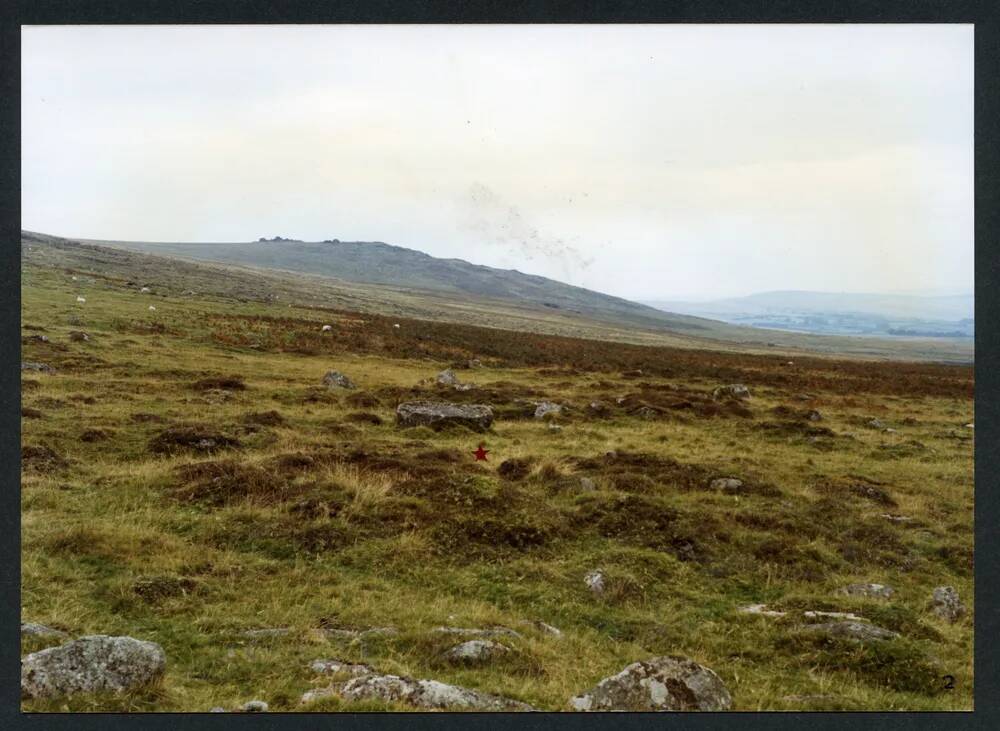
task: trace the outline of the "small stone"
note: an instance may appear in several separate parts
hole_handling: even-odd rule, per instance
[[[27,370],[48,373],[54,373],[55,369],[47,364],[38,362],[22,361],[21,364],[21,370]]]
[[[847,612],[824,611],[818,610],[807,610],[802,613],[806,618],[813,619],[825,618],[838,619],[842,619],[852,621],[867,621],[863,617]]]
[[[974,422],[972,422],[965,424],[964,427],[970,429],[974,429]]]
[[[432,629],[433,633],[448,634],[456,634],[476,637],[491,638],[504,636],[518,638],[522,637],[517,631],[504,627],[495,627],[482,629],[476,628],[470,628],[448,627],[443,626]]]
[[[816,410],[811,410],[806,413],[806,419],[813,422],[822,421],[822,416],[820,412]]]
[[[68,637],[67,633],[47,626],[42,624],[31,622],[23,622],[20,626],[20,633],[22,638],[31,636],[40,637],[50,637],[54,638],[63,637]]]
[[[416,707],[436,709],[452,708],[473,711],[535,711],[536,709],[523,702],[433,680],[418,680],[402,676],[373,674],[353,678],[324,690],[309,691],[301,698],[305,702],[332,695],[338,695],[347,700],[376,699],[407,703]]]
[[[561,415],[564,406],[548,401],[541,401],[536,404],[536,408],[534,412],[534,418],[539,419],[544,418],[547,416],[556,416]]]
[[[934,589],[932,595],[932,611],[939,617],[949,622],[954,623],[965,614],[965,608],[959,598],[957,591],[952,586],[941,586]]]
[[[752,604],[739,608],[737,611],[741,613],[758,615],[772,617],[784,617],[787,613],[783,611],[773,610],[769,610],[766,608],[767,604]]]
[[[310,665],[310,669],[315,673],[320,674],[335,674],[346,673],[352,676],[358,676],[375,672],[370,666],[363,664],[355,664],[337,660],[316,660]]]
[[[333,329],[331,325],[326,324],[321,327],[321,332],[331,332]]]
[[[436,378],[436,382],[441,385],[455,386],[459,384],[459,379],[452,369],[447,369],[437,374]]]
[[[596,482],[595,484],[594,480],[588,477],[581,477],[580,482],[580,489],[587,492],[593,491],[597,489]]]
[[[858,596],[881,599],[890,599],[895,591],[890,587],[885,585],[874,583],[857,583],[851,584],[840,589],[840,593],[852,596]]]
[[[212,713],[225,713],[229,712],[225,708],[218,706],[211,708],[209,712]]]
[[[744,484],[741,480],[729,477],[713,479],[709,484],[710,489],[723,492],[729,494],[735,494],[742,491]]]
[[[875,626],[865,622],[848,620],[828,623],[806,625],[802,631],[809,634],[816,634],[835,639],[844,639],[858,642],[891,640],[898,637],[898,633]]]
[[[325,373],[322,383],[331,389],[337,388],[352,389],[356,388],[355,384],[345,375],[337,371],[332,370]]]
[[[577,711],[727,711],[732,705],[731,695],[715,672],[687,658],[678,656],[663,656],[629,665],[617,674],[604,679],[586,693],[570,698],[569,705]]]
[[[241,706],[240,710],[245,713],[260,713],[267,712],[269,707],[266,702],[259,700],[251,700]]]
[[[605,575],[599,569],[588,573],[584,578],[584,582],[589,590],[594,594],[603,594],[606,588],[605,579]]]
[[[467,664],[475,664],[489,661],[511,652],[505,645],[489,640],[469,640],[453,647],[445,653],[445,658],[452,662]]]
[[[884,429],[884,424],[878,418],[874,418],[866,422],[866,425],[872,428],[877,429]]]
[[[723,399],[746,400],[750,399],[750,392],[747,386],[740,384],[730,384],[715,388],[712,393],[713,399],[718,400]]]
[[[262,639],[279,637],[289,635],[292,629],[285,627],[280,628],[266,628],[247,630],[240,633],[243,637],[250,639]]]

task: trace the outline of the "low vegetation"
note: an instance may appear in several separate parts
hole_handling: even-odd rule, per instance
[[[162,644],[168,661],[163,683],[142,693],[24,701],[24,710],[201,711],[264,699],[272,710],[413,710],[399,703],[326,698],[302,707],[301,694],[330,682],[309,668],[314,659],[334,658],[416,678],[433,678],[554,710],[629,663],[662,654],[682,654],[714,670],[728,687],[736,710],[791,709],[965,710],[972,706],[973,582],[972,368],[646,347],[375,314],[157,290],[158,269],[123,270],[113,283],[77,261],[72,270],[32,259],[23,271],[22,358],[55,370],[22,370],[22,617],[70,634],[128,635]],[[398,428],[396,405],[418,399],[490,404],[496,417],[490,430]],[[452,639],[432,631],[441,626],[514,629],[502,660],[475,666],[445,660]],[[802,632],[804,610],[855,613],[901,637],[876,645],[818,638]],[[953,624],[930,612],[931,591],[942,584],[955,587],[969,611]],[[894,588],[891,600],[841,594],[840,587],[874,581]],[[713,397],[714,388],[733,382],[749,386],[750,400]],[[330,369],[349,375],[357,389],[327,388],[321,381]],[[450,366],[469,390],[436,384],[434,375]],[[24,654],[62,641],[33,635],[22,642]],[[584,581],[593,570],[603,572],[605,589],[595,594]],[[562,411],[535,418],[536,401],[560,404]],[[765,604],[783,617],[740,612],[750,604]],[[480,443],[489,451],[486,462],[472,457]]]

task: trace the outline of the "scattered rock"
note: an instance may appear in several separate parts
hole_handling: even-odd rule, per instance
[[[22,638],[29,637],[40,637],[65,638],[69,636],[66,632],[52,628],[42,624],[31,622],[23,622],[20,626],[20,633]]]
[[[313,691],[303,696],[304,703],[328,695],[338,695],[347,700],[378,699],[406,703],[417,707],[440,709],[450,708],[477,711],[532,711],[537,710],[527,704],[511,699],[432,680],[417,680],[403,676],[370,674],[350,679],[343,683],[335,684],[325,691]]]
[[[835,622],[806,625],[801,631],[808,634],[819,635],[833,639],[844,639],[858,642],[881,641],[893,639],[898,637],[898,633],[864,622],[855,620],[847,620]]]
[[[449,368],[437,374],[436,378],[436,382],[441,385],[454,386],[459,385],[459,379],[452,369]]]
[[[819,610],[807,610],[802,613],[806,618],[813,619],[825,618],[836,619],[842,619],[852,621],[868,621],[864,618],[849,612],[823,611]]]
[[[468,368],[472,369],[481,368],[482,366],[482,361],[479,359],[473,358],[475,359],[470,359],[467,363]]]
[[[877,429],[884,429],[884,424],[880,420],[876,418],[872,418],[866,422],[866,425],[872,428]]]
[[[506,646],[491,640],[469,640],[453,647],[445,653],[445,658],[451,662],[465,664],[477,664],[491,661],[510,652]]]
[[[145,286],[140,288],[140,293],[151,293],[151,289],[148,287],[146,287]]]
[[[584,578],[584,582],[589,590],[593,593],[599,595],[605,591],[606,585],[606,581],[603,572],[596,570],[588,573]]]
[[[914,520],[912,517],[900,515],[891,514],[885,513],[887,514],[881,514],[881,517],[894,523],[904,523],[913,522]]]
[[[953,623],[965,614],[965,608],[959,598],[957,591],[952,586],[941,586],[934,589],[932,595],[932,603],[931,608],[935,615],[949,622]]]
[[[493,411],[489,406],[474,404],[457,404],[446,402],[412,401],[400,404],[397,408],[397,422],[402,427],[425,426],[436,428],[451,424],[459,424],[477,431],[484,431],[490,427],[493,421]]]
[[[321,328],[321,332],[330,332],[333,330],[332,326],[327,324],[328,325],[323,325]]]
[[[852,596],[858,596],[881,599],[890,599],[895,591],[889,586],[876,583],[856,583],[844,587],[839,590],[840,593]]]
[[[51,366],[47,364],[39,362],[21,361],[21,370],[28,370],[46,373],[54,373],[55,369]]]
[[[544,418],[549,415],[554,416],[558,416],[562,414],[563,406],[552,402],[544,401],[536,403],[536,408],[534,414],[534,418],[539,419]]]
[[[50,342],[49,338],[45,335],[39,335],[34,335],[26,336],[22,338],[22,343],[38,342],[39,343],[48,343]]]
[[[291,633],[291,629],[287,627],[281,627],[277,628],[264,628],[241,631],[240,636],[250,639],[266,639],[286,636]]]
[[[742,492],[744,483],[737,478],[725,477],[711,480],[709,484],[710,489],[723,492],[729,494],[734,494]]]
[[[570,699],[570,706],[577,711],[721,711],[730,709],[732,701],[729,691],[715,672],[687,658],[676,656],[664,656],[626,666],[622,671],[601,681],[589,691]]]
[[[394,627],[375,627],[361,630],[355,629],[338,628],[324,627],[323,632],[329,636],[354,640],[355,639],[363,640],[368,637],[377,636],[396,635],[399,631]]]
[[[713,399],[718,400],[724,399],[747,400],[750,398],[750,391],[744,384],[730,384],[717,387],[713,390],[712,395]]]
[[[71,341],[78,342],[86,342],[90,340],[89,334],[83,331],[74,330],[69,332],[68,336]]]
[[[217,706],[212,708],[211,708],[209,712],[212,713],[226,713],[228,712],[225,708]]]
[[[820,412],[816,410],[810,410],[805,413],[805,418],[810,421],[815,422],[822,420],[822,416]]]
[[[769,610],[766,608],[767,604],[753,604],[738,608],[738,613],[752,614],[771,617],[781,617],[786,616],[787,612],[775,610]]]
[[[239,711],[246,713],[260,713],[267,712],[269,707],[266,702],[259,700],[251,700],[241,706]]]
[[[587,409],[590,414],[596,416],[604,416],[608,414],[610,410],[607,404],[596,400],[589,403]]]
[[[352,389],[356,388],[355,384],[345,375],[337,371],[331,370],[325,374],[322,381],[324,385],[331,389],[339,388],[348,389]]]
[[[974,422],[970,422],[970,423],[964,425],[964,427],[970,429],[974,429]]]
[[[310,664],[311,671],[318,674],[334,675],[344,673],[355,677],[373,673],[374,669],[367,665],[350,663],[338,660],[317,660]]]
[[[485,638],[508,637],[519,638],[523,637],[519,633],[512,629],[504,627],[495,627],[482,629],[478,628],[469,628],[449,627],[443,626],[432,629],[433,633],[448,634],[456,634],[475,637]]]
[[[593,491],[597,489],[596,482],[595,484],[594,480],[588,477],[581,477],[580,482],[580,490],[588,492]]]
[[[159,644],[122,636],[93,635],[83,637],[60,646],[30,654],[21,660],[21,696],[28,698],[41,698],[106,691],[120,692],[148,686],[162,678],[166,665],[165,654]]]
[[[534,620],[531,624],[543,633],[559,638],[563,637],[563,632],[554,626],[540,620]]]

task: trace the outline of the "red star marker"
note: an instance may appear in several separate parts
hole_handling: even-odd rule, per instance
[[[476,449],[473,453],[477,461],[487,461],[487,455],[489,450],[485,450],[482,444],[480,444],[477,450]]]

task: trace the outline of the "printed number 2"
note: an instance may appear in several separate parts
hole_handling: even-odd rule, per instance
[[[945,680],[945,684],[944,688],[947,690],[953,690],[955,686],[954,687],[955,678],[952,674],[943,676],[943,680]]]

